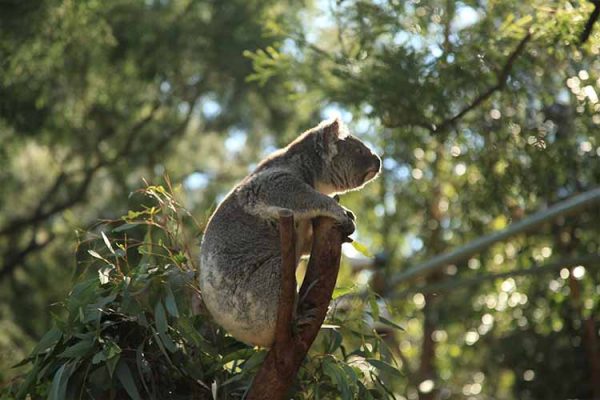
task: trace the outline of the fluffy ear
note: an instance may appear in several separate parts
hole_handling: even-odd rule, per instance
[[[341,122],[338,117],[333,119],[323,122],[322,132],[325,143],[333,143],[339,139],[340,124]]]
[[[334,142],[343,139],[348,136],[348,131],[346,127],[339,117],[336,117],[332,119],[325,121],[321,123],[323,134],[330,140]]]
[[[324,121],[319,125],[319,129],[322,143],[322,147],[326,150],[331,150],[334,146],[336,142],[343,139],[348,136],[348,132],[345,126],[341,120],[337,117],[330,120]]]

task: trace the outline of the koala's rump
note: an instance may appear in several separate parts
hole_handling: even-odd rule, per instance
[[[247,213],[233,201],[225,200],[214,214],[206,229],[201,246],[200,287],[204,302],[215,320],[236,338],[250,344],[268,346],[272,343],[276,319],[279,292],[281,261],[277,225],[263,220]]]

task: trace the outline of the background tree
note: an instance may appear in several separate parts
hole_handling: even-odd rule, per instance
[[[1,357],[2,371],[24,355],[23,351],[48,328],[51,320],[48,305],[62,299],[70,287],[77,232],[101,218],[113,218],[125,213],[128,194],[140,186],[142,177],[151,180],[167,171],[180,183],[187,177],[186,187],[207,190],[191,199],[206,216],[215,202],[215,193],[225,190],[261,155],[259,146],[244,146],[242,139],[247,131],[257,132],[256,141],[266,132],[267,123],[283,132],[302,118],[266,88],[257,89],[244,81],[253,68],[242,52],[270,45],[274,39],[263,35],[266,15],[277,20],[283,2],[168,2],[118,1],[107,4],[95,1],[4,2],[0,14],[0,53],[2,60],[0,78],[1,191],[0,200],[0,278],[1,318],[5,340]],[[229,138],[233,145],[223,148],[223,141]],[[239,160],[228,150],[236,146]]]
[[[598,37],[592,29],[598,6],[585,1],[577,4],[489,2],[383,2],[343,1],[321,10],[331,18],[317,29],[290,30],[290,41],[277,56],[259,52],[253,54],[258,81],[263,68],[289,75],[312,91],[318,91],[353,116],[354,128],[369,136],[384,153],[384,172],[368,226],[364,238],[390,256],[383,274],[396,277],[413,260],[426,259],[517,221],[525,215],[580,192],[593,189],[598,185],[598,69]],[[560,273],[484,281],[478,286],[461,288],[459,280],[451,293],[411,290],[412,302],[396,301],[398,315],[409,316],[407,334],[399,344],[410,378],[404,383],[407,397],[432,398],[468,395],[531,398],[598,395],[598,321],[594,319],[597,271],[586,269],[598,264],[597,224],[599,215],[596,208],[548,223],[532,234],[518,236],[489,248],[458,265],[451,265],[422,279],[423,290],[460,272],[460,278],[538,266],[547,259],[564,260]],[[571,265],[568,258],[588,254],[597,255],[584,266]],[[385,288],[383,293],[397,298],[397,286]],[[577,371],[565,381],[563,371]],[[286,59],[286,63],[268,63],[272,59]],[[402,288],[403,279],[391,279]],[[545,351],[551,343],[552,355]]]

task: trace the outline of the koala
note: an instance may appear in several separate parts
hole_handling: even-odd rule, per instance
[[[278,219],[278,212],[285,209],[293,211],[296,233],[296,262],[304,254],[309,253],[312,245],[312,219],[321,215],[335,219],[343,233],[351,234],[355,227],[353,214],[341,206],[332,196],[362,187],[378,175],[381,167],[381,160],[358,139],[350,134],[339,119],[324,122],[302,134],[286,147],[275,152],[265,159],[226,196],[209,219],[201,242],[199,283],[204,303],[216,322],[237,339],[252,345],[270,347],[273,343],[277,316],[281,271],[281,252]]]

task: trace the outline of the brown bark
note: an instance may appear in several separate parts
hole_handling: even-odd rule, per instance
[[[295,269],[295,260],[288,254],[295,254],[293,247],[283,241],[290,241],[289,230],[293,230],[293,224],[289,225],[283,217],[280,223],[282,246],[282,289],[280,293],[280,304],[274,344],[268,353],[250,388],[247,400],[284,400],[300,366],[317,335],[326,315],[337,277],[341,253],[341,245],[346,238],[336,226],[334,219],[321,217],[313,220],[313,243],[310,259],[300,293],[299,298],[304,299],[302,304],[298,304],[298,308],[315,310],[314,319],[293,337],[291,333],[291,318],[289,301],[291,292],[295,297],[295,278],[290,279],[288,273]],[[284,287],[294,289],[286,292]],[[284,274],[288,278],[284,281]]]
[[[282,258],[281,285],[280,284],[279,302],[275,338],[275,342],[281,344],[275,349],[280,350],[288,346],[292,339],[292,327],[294,311],[296,286],[296,279],[295,275],[296,263],[295,234],[293,213],[288,210],[279,212],[280,239]]]
[[[423,310],[424,315],[423,328],[423,339],[421,349],[419,368],[418,374],[419,378],[417,385],[426,380],[431,380],[435,382],[437,378],[437,370],[435,361],[436,345],[433,339],[433,333],[436,329],[437,318],[436,317],[437,311],[434,304],[435,298],[431,293],[425,296],[426,305]],[[430,400],[437,397],[437,390],[434,389],[425,393],[419,390],[419,400]]]
[[[600,399],[600,355],[596,332],[595,321],[593,312],[588,318],[584,317],[582,296],[580,282],[573,276],[573,268],[569,268],[569,275],[568,282],[570,290],[571,305],[575,313],[574,319],[579,318],[582,324],[581,329],[582,329],[581,336],[587,359],[590,382],[589,383],[591,390],[594,399]],[[577,222],[576,220],[566,221],[565,228],[558,224],[554,225],[555,242],[555,246],[561,254],[571,254],[577,249],[578,243],[575,233]],[[561,240],[561,233],[568,233],[568,240]],[[594,263],[594,260],[589,263],[580,263],[588,267]]]
[[[436,302],[437,298],[437,293],[429,293],[425,295],[425,306],[423,309],[423,339],[421,347],[420,363],[418,371],[419,383],[427,380],[431,380],[435,383],[438,376],[436,361],[436,343],[433,339],[433,332],[437,329],[438,321],[438,306]],[[431,200],[428,205],[428,210],[426,222],[435,221],[435,227],[430,230],[430,234],[426,242],[427,249],[434,254],[438,254],[442,252],[445,246],[443,242],[441,222],[443,218],[443,213],[440,207],[440,202],[442,198],[442,192],[439,183],[434,186]],[[442,137],[436,148],[436,159],[432,167],[435,174],[439,176],[439,167],[445,155],[443,145],[444,141]],[[438,397],[438,392],[437,388],[423,393],[418,386],[419,391],[419,400],[431,400]],[[426,278],[426,284],[434,284],[441,281],[444,277],[441,271],[437,271]]]
[[[590,377],[590,385],[594,399],[600,399],[600,354],[597,341],[595,325],[593,314],[589,318],[584,318],[583,314],[582,305],[581,290],[579,282],[573,275],[573,268],[569,268],[570,273],[568,281],[571,294],[572,305],[582,322],[582,338],[587,357]]]
[[[599,346],[596,334],[596,327],[593,315],[583,320],[584,337],[584,341],[586,348],[588,358],[591,377],[590,381],[592,385],[592,390],[593,398],[600,399],[600,346]]]

